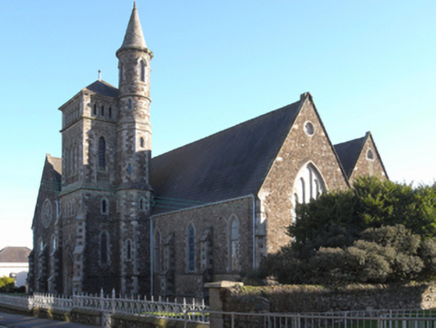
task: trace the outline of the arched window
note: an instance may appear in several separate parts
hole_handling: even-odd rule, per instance
[[[374,154],[372,150],[370,149],[368,149],[367,152],[366,156],[368,160],[374,160]]]
[[[41,254],[44,248],[44,246],[42,238],[40,236],[39,241],[39,251]]]
[[[108,262],[108,239],[107,232],[105,231],[103,231],[100,236],[100,263],[103,264],[107,264]]]
[[[155,234],[154,243],[154,269],[157,273],[158,272],[161,270],[161,235],[159,230],[156,230]]]
[[[146,203],[146,199],[144,197],[140,197],[139,204],[139,208],[141,211],[145,211],[147,208]]]
[[[120,83],[123,82],[123,67],[120,61],[119,66],[119,81]]]
[[[143,148],[144,148],[144,139],[142,136],[140,139],[140,147]]]
[[[102,214],[106,214],[110,211],[108,210],[109,208],[109,204],[107,199],[103,198],[101,201],[101,212]]]
[[[145,82],[146,70],[146,64],[144,60],[141,60],[140,65],[140,80],[143,82]]]
[[[308,203],[312,199],[317,199],[325,190],[325,184],[323,178],[319,172],[313,164],[310,163],[302,167],[297,175],[295,182],[294,189],[294,201],[295,205],[297,201],[304,203]]]
[[[97,115],[97,106],[95,103],[93,109],[93,114],[96,115]]]
[[[130,239],[127,239],[126,242],[126,259],[130,261],[132,258],[132,245],[131,245],[132,243]]]
[[[194,227],[191,223],[188,229],[188,240],[187,247],[188,255],[187,253],[188,271],[192,273],[195,269],[195,231]]]
[[[78,171],[77,168],[78,164],[77,151],[77,146],[73,146],[73,170],[72,168],[73,173],[76,173]]]
[[[133,107],[132,99],[129,99],[128,102],[128,108],[130,111]]]
[[[57,245],[57,240],[55,236],[53,234],[51,242],[51,253],[54,253],[56,251]]]
[[[104,116],[105,115],[104,111],[104,107],[102,104],[101,109],[101,115]]]
[[[236,219],[234,219],[231,226],[230,238],[231,252],[231,269],[232,271],[236,271],[240,269],[240,254],[239,233],[239,221]]]
[[[306,203],[306,193],[305,182],[303,177],[300,178],[301,188],[301,196],[302,196],[301,198],[303,203]]]
[[[105,154],[106,152],[106,146],[105,139],[102,137],[101,136],[99,140],[98,157],[99,167],[103,167],[104,169],[106,162]]]
[[[108,113],[109,118],[113,117],[112,116],[112,108],[110,107],[109,106]]]

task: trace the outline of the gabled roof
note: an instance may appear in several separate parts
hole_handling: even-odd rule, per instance
[[[268,113],[159,156],[152,159],[150,176],[151,184],[155,191],[156,203],[153,214],[157,214],[204,204],[251,195],[257,193],[292,126],[298,114],[302,100]]]
[[[23,263],[28,262],[28,257],[31,251],[29,248],[25,247],[6,247],[1,250],[0,251],[0,262],[19,263]]]
[[[334,147],[343,167],[348,179],[351,175],[362,150],[365,143],[368,137],[368,132],[364,137],[356,139],[335,145]]]
[[[41,179],[40,187],[38,193],[37,204],[35,208],[33,220],[32,225],[32,229],[35,222],[38,204],[40,197],[42,197],[48,193],[58,193],[61,191],[61,187],[62,167],[62,159],[60,158],[54,157],[49,154],[46,154],[46,158]]]
[[[114,97],[117,98],[118,96],[118,90],[117,88],[102,80],[98,80],[83,89],[83,91],[87,90],[93,92],[106,96]]]

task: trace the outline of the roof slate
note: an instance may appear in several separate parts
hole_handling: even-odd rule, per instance
[[[117,88],[102,80],[98,80],[93,83],[83,89],[83,90],[87,90],[106,96],[108,96],[117,98],[118,96],[118,90]]]
[[[49,154],[47,154],[47,160],[52,166],[56,173],[57,172],[60,176],[62,173],[62,159],[60,158],[54,157]]]
[[[153,211],[153,215],[181,209],[250,195],[257,193],[294,122],[300,108],[300,101],[294,103],[245,122],[154,158],[151,162],[151,184],[155,190],[156,203]]]
[[[31,251],[29,248],[25,247],[6,247],[1,250],[0,251],[0,262],[5,263],[5,262],[14,263],[21,263],[28,262],[28,257]]]
[[[367,134],[363,137],[348,141],[340,144],[334,145],[334,147],[344,169],[347,175],[347,178],[350,178],[351,175],[359,157],[364,145],[367,138]]]

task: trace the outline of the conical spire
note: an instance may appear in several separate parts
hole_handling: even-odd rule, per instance
[[[129,21],[124,40],[122,45],[119,50],[131,48],[140,49],[147,49],[140,22],[136,7],[136,3],[134,3],[134,7]]]

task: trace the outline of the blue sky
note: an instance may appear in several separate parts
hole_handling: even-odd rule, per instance
[[[432,183],[436,177],[436,98],[436,1],[280,1],[230,0],[210,1],[139,1],[137,5],[147,45],[154,53],[151,80],[153,140],[153,154],[157,155],[298,100],[301,93],[310,91],[333,144],[364,136],[366,131],[371,131],[390,178],[399,182]],[[132,8],[132,1],[66,1],[0,0],[0,68],[1,119],[0,124],[0,203],[0,247],[22,245],[31,247],[32,240],[30,228],[45,155],[61,156],[61,115],[57,109],[81,89],[96,80],[100,68],[104,80],[117,86],[117,60],[114,53],[121,45]]]

